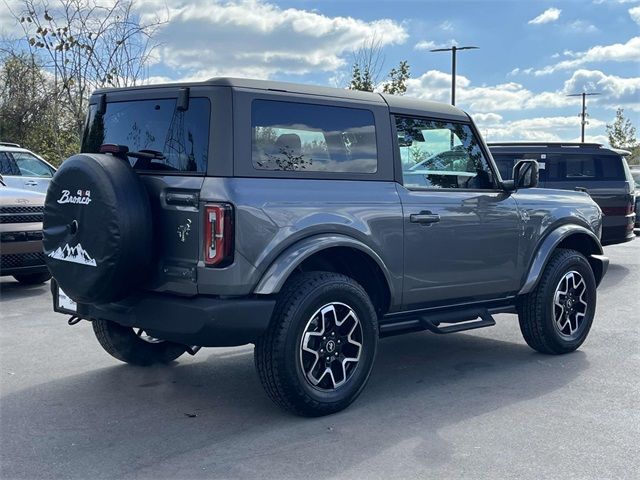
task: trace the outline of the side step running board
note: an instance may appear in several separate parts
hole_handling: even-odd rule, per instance
[[[471,309],[459,309],[442,312],[422,312],[419,314],[411,316],[404,316],[392,321],[385,322],[380,325],[380,337],[389,336],[413,331],[428,330],[437,334],[445,334],[457,332],[492,326],[496,324],[495,320],[486,308],[473,308]]]
[[[421,322],[426,329],[438,334],[446,334],[486,327],[493,326],[497,323],[487,310],[476,313],[474,318],[462,318],[442,320],[435,317],[427,316],[420,318]],[[447,326],[439,326],[443,323],[452,324]]]

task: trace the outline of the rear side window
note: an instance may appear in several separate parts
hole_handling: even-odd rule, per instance
[[[513,168],[515,164],[515,156],[513,155],[498,154],[492,153],[492,156],[497,167],[503,180],[511,180],[513,175]]]
[[[207,98],[190,98],[188,110],[184,111],[176,109],[176,99],[141,100],[108,103],[105,115],[97,112],[96,105],[91,105],[88,122],[83,141],[82,152],[98,153],[102,144],[114,144],[127,146],[129,151],[138,152],[146,150],[158,153],[158,157],[145,165],[145,169],[181,172],[206,172],[209,146],[210,102]],[[136,158],[129,157],[131,163],[136,169]]]
[[[13,159],[9,154],[4,152],[0,152],[0,174],[4,175],[17,176],[22,175],[17,165]]]
[[[546,164],[546,180],[552,182],[584,182],[595,181],[618,180],[624,181],[626,179],[621,157],[610,155],[611,156],[595,155],[549,155]]]
[[[253,100],[252,105],[252,161],[254,168],[261,170],[315,172],[330,172],[375,173],[377,169],[377,154],[374,115],[370,110],[330,106],[265,100]]]
[[[22,176],[33,177],[53,177],[53,171],[43,162],[35,156],[25,152],[14,152],[12,155],[20,171]]]

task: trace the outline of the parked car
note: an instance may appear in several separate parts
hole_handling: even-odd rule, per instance
[[[601,244],[608,245],[626,242],[635,239],[633,231],[635,219],[635,200],[634,183],[626,162],[620,152],[613,149],[606,148],[599,144],[587,143],[564,143],[514,142],[512,143],[490,143],[489,148],[503,178],[508,179],[512,177],[510,171],[520,159],[533,159],[538,161],[540,166],[540,186],[546,188],[572,190],[581,189],[589,193],[601,208],[604,214]]]
[[[45,196],[43,194],[22,189],[16,189],[6,186],[0,175],[0,276],[6,276],[11,275],[22,284],[36,284],[43,283],[51,278],[45,262],[42,244],[42,222]]]
[[[575,350],[585,341],[595,315],[596,288],[609,265],[599,242],[603,214],[587,193],[537,189],[538,162],[527,160],[514,166],[513,180],[502,180],[476,127],[467,113],[448,105],[382,94],[283,83],[222,78],[199,83],[100,90],[92,94],[81,153],[65,160],[51,182],[45,206],[44,241],[46,259],[53,274],[54,310],[71,315],[70,323],[88,319],[102,347],[116,359],[138,365],[170,362],[201,347],[255,344],[255,365],[268,396],[277,404],[298,414],[316,416],[340,411],[362,392],[372,369],[379,337],[423,330],[445,334],[495,325],[495,313],[517,313],[525,342],[540,352],[557,355]],[[409,150],[439,155],[438,171],[415,171],[401,161]]]
[[[13,143],[0,142],[0,173],[8,187],[31,190],[42,193],[46,193],[50,181],[56,169],[41,157],[32,152]]]
[[[630,171],[632,176],[635,184],[635,210],[636,216],[634,228],[636,229],[636,234],[640,234],[640,180],[640,166],[631,166]]]

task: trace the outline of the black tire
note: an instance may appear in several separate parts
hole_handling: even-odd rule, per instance
[[[151,343],[142,339],[137,335],[133,328],[122,326],[114,322],[103,320],[95,320],[92,322],[94,332],[98,341],[105,351],[118,360],[132,365],[147,366],[155,364],[166,364],[175,360],[186,352],[186,346],[167,341],[162,341],[158,343]]]
[[[320,416],[335,413],[345,408],[356,399],[365,386],[371,371],[377,350],[378,329],[376,312],[364,289],[352,279],[340,274],[325,272],[310,272],[296,275],[282,288],[268,331],[256,342],[255,363],[260,379],[269,397],[279,406],[300,416]],[[336,338],[343,338],[342,345],[329,350],[329,339],[324,347],[338,356],[336,364],[323,360],[317,367],[326,368],[351,369],[348,374],[320,376],[323,382],[331,381],[335,388],[323,388],[323,383],[313,385],[303,367],[305,353],[302,348],[303,335],[321,314],[320,308],[335,308],[326,318],[343,318],[342,324],[347,330],[351,329],[345,341],[344,332],[338,331]],[[348,348],[355,349],[352,335],[359,335],[361,346],[355,366],[345,363],[346,357],[354,355],[353,351],[346,353]],[[349,309],[355,314],[356,319],[338,313],[338,309]],[[320,343],[324,342],[321,337],[314,337]],[[322,332],[326,330],[322,321]],[[324,351],[318,346],[317,352]]]
[[[51,279],[51,274],[48,272],[39,272],[41,273],[23,274],[17,274],[13,277],[20,283],[27,285],[35,285],[44,283]]]
[[[552,256],[545,268],[541,278],[535,289],[520,300],[518,309],[520,329],[525,340],[529,346],[539,352],[547,354],[562,354],[574,351],[584,342],[588,335],[594,318],[596,306],[596,282],[591,266],[582,254],[574,250],[558,249]],[[567,297],[561,293],[557,300],[564,306],[555,306],[556,292],[564,290],[561,282],[566,278],[573,285],[578,277],[584,281],[584,298],[580,297],[587,303],[585,308],[580,301],[572,300],[569,308],[566,303]],[[580,318],[579,322],[567,322],[566,312],[571,312],[573,308],[579,308],[585,315],[571,318]],[[556,318],[565,325],[563,331]],[[579,295],[572,294],[572,299]],[[575,325],[577,330],[571,332]],[[581,292],[581,287],[575,290]],[[570,273],[577,272],[577,276]]]

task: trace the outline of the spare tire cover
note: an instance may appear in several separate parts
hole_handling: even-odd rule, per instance
[[[64,162],[53,178],[47,192],[44,211],[43,240],[46,262],[53,276],[60,286],[73,300],[83,303],[104,303],[118,300],[124,297],[145,280],[151,268],[153,227],[148,195],[143,183],[127,162],[110,155],[94,154],[80,154],[71,157]]]

